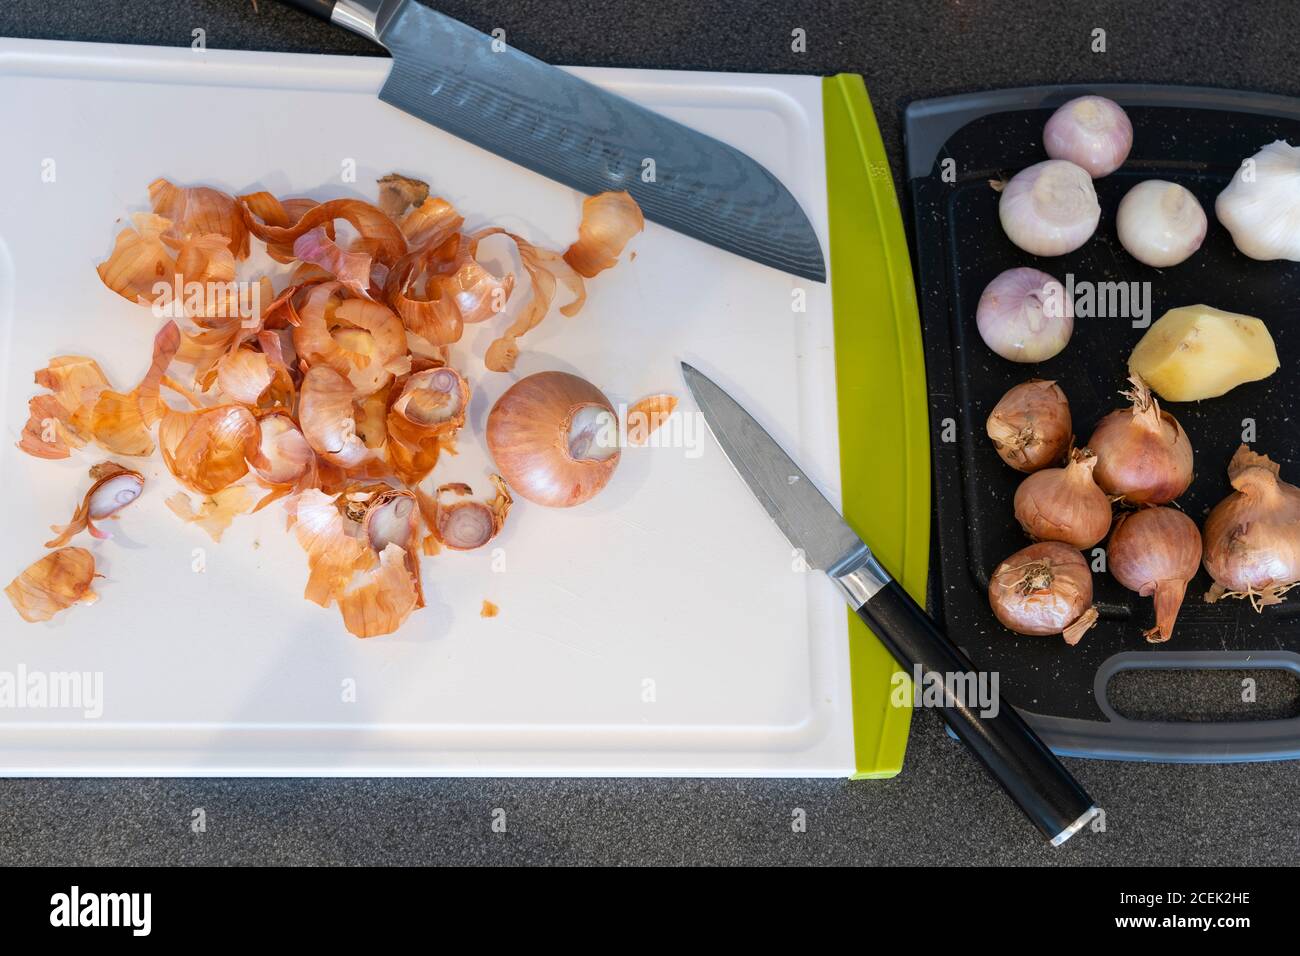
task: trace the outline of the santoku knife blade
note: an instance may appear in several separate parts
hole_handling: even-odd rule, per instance
[[[686,383],[724,454],[808,566],[828,573],[850,605],[911,676],[919,669],[928,684],[938,679],[943,687],[984,686],[974,665],[880,564],[870,550],[798,466],[750,414],[713,381],[688,364],[681,363]],[[947,692],[942,717],[1053,845],[1061,845],[1098,813],[1091,798],[1003,697],[995,710]]]
[[[395,61],[379,99],[472,143],[587,194],[624,189],[636,199],[646,217],[676,231],[766,265],[817,281],[826,281],[825,264],[819,240],[800,204],[770,171],[740,151],[536,59],[413,0],[287,0],[291,4],[386,46]],[[653,180],[643,179],[648,160],[653,163]]]

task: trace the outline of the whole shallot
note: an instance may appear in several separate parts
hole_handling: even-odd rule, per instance
[[[1122,515],[1117,519],[1107,550],[1110,571],[1122,585],[1144,597],[1154,596],[1156,626],[1143,633],[1149,643],[1162,643],[1170,640],[1178,612],[1183,602],[1186,586],[1200,566],[1202,547],[1200,532],[1194,521],[1181,511],[1167,507],[1153,507]]]
[[[1215,582],[1206,599],[1212,602],[1224,596],[1249,599],[1258,611],[1264,606],[1281,602],[1284,593],[1300,582],[1300,489],[1281,480],[1279,465],[1242,444],[1234,455],[1227,471],[1234,491],[1211,511],[1204,525],[1204,566]]]
[[[1186,491],[1193,478],[1193,450],[1185,432],[1171,414],[1161,410],[1158,402],[1142,379],[1136,375],[1130,378],[1133,388],[1123,393],[1132,402],[1131,407],[1114,411],[1103,418],[1087,443],[1097,456],[1097,464],[1094,474],[1097,483],[1108,494],[1137,506],[1169,503]]]
[[[1073,450],[1069,463],[1063,468],[1044,469],[1028,476],[1017,489],[1014,500],[1015,515],[1025,532],[1036,540],[1060,541],[1082,550],[1094,546],[1103,539],[1110,528],[1112,515],[1110,501],[1094,480],[1093,475],[1097,459],[1088,448]]]
[[[1018,471],[1031,472],[1062,463],[1072,439],[1072,420],[1066,396],[1055,382],[1033,379],[1012,388],[1001,398],[987,419],[986,430],[1002,460]]]
[[[1062,634],[1067,644],[1076,645],[1085,632],[1096,623],[1098,613],[1092,605],[1093,586],[1090,569],[1080,552],[1061,542],[1040,542],[1016,552],[997,566],[990,580],[989,599],[991,607],[1000,623],[1019,634],[1038,636]]]

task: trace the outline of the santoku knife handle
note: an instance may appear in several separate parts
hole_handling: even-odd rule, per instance
[[[1027,816],[1056,845],[1060,845],[1088,822],[1097,811],[1091,797],[1012,707],[1002,700],[997,708],[986,708],[978,701],[955,699],[964,695],[945,694],[944,718]],[[978,674],[974,665],[894,579],[857,608],[859,616],[905,668],[919,667],[928,680]],[[981,715],[982,708],[992,711],[992,716]],[[987,680],[986,674],[975,679]]]
[[[330,22],[337,0],[283,0],[289,5],[326,21]]]
[[[379,43],[379,20],[387,20],[384,9],[392,5],[386,0],[282,0],[289,5]]]

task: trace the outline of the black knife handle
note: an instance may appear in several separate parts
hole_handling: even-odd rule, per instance
[[[1096,807],[1089,795],[1007,701],[999,696],[995,715],[982,716],[980,702],[961,700],[945,694],[944,719],[1036,826],[1055,846],[1064,842],[1090,819]],[[859,616],[915,679],[911,669],[919,664],[922,674],[938,676],[978,674],[974,665],[894,579],[858,608]]]
[[[282,0],[289,5],[326,21],[330,22],[337,0]]]

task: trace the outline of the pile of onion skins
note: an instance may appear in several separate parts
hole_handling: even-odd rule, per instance
[[[578,239],[561,254],[494,227],[466,233],[461,215],[420,181],[393,175],[380,180],[379,201],[279,199],[265,191],[239,196],[157,180],[149,188],[152,211],[135,215],[97,271],[107,288],[157,315],[173,286],[178,291],[155,338],[149,369],[133,390],[116,392],[93,358],[56,356],[34,378],[46,391],[33,397],[19,447],[37,458],[62,459],[87,446],[120,459],[145,458],[157,451],[182,488],[166,502],[181,519],[202,526],[216,541],[236,516],[280,500],[309,566],[305,597],[323,607],[336,603],[348,630],[360,638],[392,633],[423,603],[419,556],[482,547],[503,528],[515,494],[561,508],[585,501],[606,485],[619,459],[616,412],[596,387],[568,373],[543,372],[514,383],[489,413],[487,441],[499,471],[481,498],[463,482],[424,487],[443,452],[453,453],[469,405],[471,385],[455,366],[454,348],[466,325],[489,321],[511,306],[509,322],[485,353],[488,371],[508,372],[515,366],[520,338],[546,318],[560,286],[569,294],[559,311],[572,317],[585,303],[585,280],[614,265],[629,239],[645,226],[640,210],[627,193],[604,193],[585,200]],[[87,549],[68,545],[76,535],[109,536],[96,522],[113,518],[143,492],[144,476],[119,460],[96,463],[82,504],[46,547],[52,549],[15,578],[5,592],[24,620],[42,621],[75,604],[94,602],[95,559]],[[292,268],[278,292],[267,275],[252,279],[261,295],[261,314],[241,314],[238,266],[248,258],[253,238],[265,243],[269,257]],[[489,271],[475,257],[481,240],[498,234],[514,242],[528,284]],[[629,442],[640,443],[672,411],[675,398],[654,395],[628,412]]]
[[[1170,505],[1189,487],[1193,476],[1193,451],[1182,426],[1159,403],[1139,376],[1132,377],[1128,406],[1109,413],[1097,425],[1085,448],[1073,448],[1073,427],[1067,398],[1056,382],[1031,380],[1011,389],[994,408],[985,428],[1002,460],[1027,474],[1014,498],[1015,516],[1034,543],[998,564],[990,580],[989,601],[998,620],[1015,632],[1032,635],[1060,634],[1073,646],[1096,621],[1090,567],[1081,553],[1110,536],[1106,557],[1109,570],[1124,587],[1154,600],[1156,623],[1144,636],[1153,644],[1169,640],[1189,582],[1203,563],[1215,583],[1205,599],[1212,602],[1224,596],[1249,599],[1257,610],[1278,600],[1300,581],[1300,489],[1280,481],[1278,465],[1242,444],[1227,470],[1234,492],[1209,513],[1202,535],[1193,519]],[[1123,509],[1114,518],[1112,503]]]

